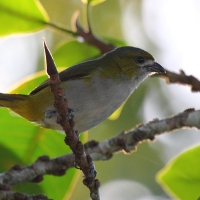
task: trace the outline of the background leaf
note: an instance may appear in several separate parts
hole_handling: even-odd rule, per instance
[[[85,42],[77,42],[79,41],[72,39],[74,40],[69,40],[64,42],[60,45],[57,48],[54,52],[53,55],[53,57],[55,61],[57,67],[69,67],[83,61],[91,59],[97,56],[98,55],[100,55],[100,51],[96,48],[90,45]]]
[[[173,197],[175,197],[182,200],[194,199],[198,199],[200,196],[200,167],[199,163],[200,153],[200,146],[196,146],[184,152],[178,156],[170,162],[158,173],[157,178],[158,181],[167,192]]]
[[[82,0],[83,3],[86,4],[89,2],[91,6],[92,5],[93,6],[103,2],[106,0]]]
[[[47,14],[40,3],[36,0],[16,0],[18,1],[12,0],[7,0],[5,1],[0,1],[0,21],[1,27],[0,32],[0,36],[3,36],[16,33],[25,33],[33,31],[39,30],[45,27],[45,25],[48,20],[48,16]]]

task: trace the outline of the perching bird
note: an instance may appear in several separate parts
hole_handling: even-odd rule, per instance
[[[74,111],[75,130],[78,130],[80,133],[90,129],[98,124],[110,116],[130,95],[144,79],[154,72],[165,72],[164,68],[156,62],[152,55],[141,49],[127,46],[118,48],[102,56],[101,58],[84,62],[73,66],[59,73],[61,81],[61,86],[64,90],[65,96],[67,99],[69,108]],[[30,121],[39,124],[44,127],[52,129],[62,130],[61,125],[57,123],[57,112],[55,109],[53,104],[54,100],[53,96],[48,85],[48,81],[46,81],[40,85],[27,95],[17,94],[6,94],[0,93],[0,106],[8,108]]]

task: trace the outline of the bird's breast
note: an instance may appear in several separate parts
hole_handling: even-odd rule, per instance
[[[110,116],[129,96],[132,93],[139,83],[138,83],[133,80],[114,80],[110,78],[105,78],[99,77],[98,73],[90,77],[83,79],[70,80],[62,83],[62,86],[65,92],[65,96],[67,99],[69,108],[74,110],[74,113],[75,129],[81,132],[88,130],[104,120]],[[44,126],[48,126],[51,128],[62,130],[61,126],[56,123],[56,116],[53,116],[49,118],[44,118],[43,122],[42,122]],[[51,110],[49,111],[55,110],[53,106],[48,107],[46,111]]]

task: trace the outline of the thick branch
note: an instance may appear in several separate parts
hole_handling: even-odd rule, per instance
[[[200,110],[189,109],[172,117],[160,120],[156,119],[144,125],[140,125],[131,131],[127,133],[121,133],[118,135],[99,143],[100,142],[91,141],[84,145],[86,153],[91,155],[93,160],[107,160],[111,158],[113,154],[117,152],[122,151],[129,153],[133,150],[135,150],[138,144],[148,139],[153,140],[156,135],[158,135],[178,130],[184,128],[193,128],[200,129]],[[70,168],[74,166],[74,160],[75,162],[74,154],[70,154],[56,158],[50,160],[49,158],[44,156],[38,159],[36,162],[29,166],[23,168],[19,168],[13,167],[8,171],[0,174],[0,184],[4,184],[13,185],[23,182],[34,181],[41,180],[41,177],[46,174],[50,174],[58,176],[62,175]]]
[[[90,197],[94,200],[98,200],[100,199],[99,195],[99,191],[98,189],[100,185],[99,179],[95,179],[97,172],[95,171],[94,164],[89,154],[86,154],[82,143],[79,139],[78,131],[74,131],[74,123],[73,118],[71,118],[70,112],[72,112],[72,109],[68,108],[68,105],[67,100],[64,96],[64,91],[60,86],[61,81],[52,57],[45,43],[44,44],[45,54],[46,58],[46,62],[47,72],[49,76],[50,82],[49,86],[50,86],[52,94],[53,94],[55,100],[54,102],[54,106],[56,109],[59,115],[57,118],[57,122],[61,125],[66,135],[65,139],[65,143],[70,147],[73,152],[75,156],[75,165],[83,172],[84,176],[84,178],[83,183],[89,188],[90,192]]]
[[[87,148],[87,152],[92,156],[93,160],[104,160],[109,159],[112,155],[114,153],[119,151],[123,151],[127,153],[129,153],[134,150],[135,150],[138,144],[148,139],[150,140],[154,140],[155,136],[173,131],[184,128],[195,128],[200,129],[200,110],[195,111],[194,109],[188,109],[181,113],[171,117],[162,120],[156,119],[144,125],[140,125],[133,130],[127,133],[123,132],[116,136],[98,144],[99,145],[88,144],[89,148]]]

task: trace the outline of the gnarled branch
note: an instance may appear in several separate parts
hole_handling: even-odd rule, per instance
[[[90,141],[84,145],[86,153],[90,155],[94,161],[101,160],[107,160],[111,158],[114,153],[121,151],[128,153],[136,149],[138,144],[147,140],[153,140],[155,136],[166,133],[178,130],[184,128],[193,128],[200,129],[200,110],[188,109],[183,112],[171,117],[161,120],[155,119],[146,124],[137,126],[133,130],[126,133],[121,133],[113,137],[102,142]],[[23,182],[33,181],[37,180],[37,177],[41,177],[46,174],[50,174],[58,176],[63,175],[69,168],[74,167],[74,163],[75,159],[74,154],[69,154],[64,156],[58,157],[50,160],[47,156],[40,157],[36,162],[29,166],[23,168],[19,168],[14,167],[4,173],[0,174],[0,184],[4,184],[13,185]],[[38,180],[42,180],[41,178]]]

